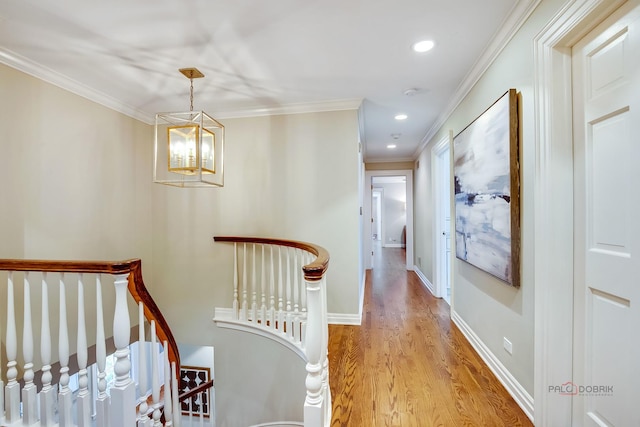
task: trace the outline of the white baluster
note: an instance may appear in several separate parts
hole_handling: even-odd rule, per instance
[[[4,421],[4,383],[2,379],[2,375],[0,375],[0,426]],[[0,374],[2,373],[2,353],[0,350]],[[2,331],[2,320],[0,317],[0,331]]]
[[[37,391],[34,383],[33,358],[34,348],[31,309],[30,286],[28,277],[29,273],[25,271],[24,280],[24,292],[23,299],[24,307],[23,342],[23,356],[25,361],[23,378],[24,380],[24,386],[22,392],[22,408],[23,414],[22,416],[24,425],[30,425],[37,422]]]
[[[41,310],[42,314],[41,331],[41,341],[40,345],[41,349],[42,371],[41,381],[42,387],[40,394],[40,424],[46,427],[55,425],[54,416],[56,403],[55,398],[56,390],[52,387],[51,360],[51,343],[50,328],[49,309],[48,292],[47,273],[43,271],[42,278],[42,306]]]
[[[69,382],[69,344],[67,320],[66,299],[66,295],[64,279],[64,274],[61,274],[59,286],[59,336],[58,340],[60,369],[60,374],[58,400],[59,423],[60,427],[69,427],[73,426],[72,413],[72,392],[68,386]]]
[[[265,245],[261,245],[261,319],[263,327],[267,327],[267,318],[266,295],[266,281],[265,258]]]
[[[233,306],[234,320],[238,320],[240,316],[239,313],[239,304],[238,300],[239,296],[238,291],[238,269],[237,242],[234,242],[234,263],[233,261],[234,268],[234,276],[233,281],[234,289],[233,302]]]
[[[206,391],[201,391],[198,395],[199,412],[199,416],[200,426],[204,426],[204,411],[205,395]]]
[[[130,368],[129,351],[128,347],[130,335],[130,320],[127,305],[127,287],[128,283],[127,278],[130,274],[120,274],[115,276],[114,287],[115,285],[116,296],[113,331],[116,350],[115,355],[116,359],[114,370],[116,376],[115,385],[110,389],[111,399],[111,412],[110,419],[113,426],[134,426],[136,419],[136,408],[135,385],[130,376]]]
[[[109,397],[106,392],[107,383],[105,370],[106,368],[106,343],[104,327],[103,307],[102,298],[101,276],[98,275],[96,281],[96,360],[98,375],[97,387],[98,391],[96,406],[96,423],[97,427],[110,427],[109,416]]]
[[[286,274],[287,272],[286,281],[286,332],[289,337],[292,337],[293,329],[291,313],[292,313],[292,303],[291,298],[292,292],[291,285],[292,287],[291,278],[291,258],[290,249],[288,246],[286,249]]]
[[[257,320],[257,288],[256,265],[256,245],[255,242],[252,246],[252,299],[251,312],[252,314],[251,321],[256,322]]]
[[[282,246],[278,246],[278,330],[283,333],[284,329],[284,325],[285,319],[283,310],[284,310],[283,296],[284,294],[284,282],[282,268]]]
[[[294,293],[294,317],[293,321],[294,325],[292,333],[293,339],[297,342],[301,342],[300,331],[299,302],[300,296],[300,284],[301,266],[299,266],[299,250],[295,248],[293,250],[293,255],[294,265],[293,269],[294,283],[293,287]]]
[[[306,317],[307,308],[306,299],[306,286],[303,285],[303,287],[301,290],[301,311],[304,317]],[[302,266],[308,265],[312,262],[313,258],[311,253],[304,251],[303,256]],[[302,268],[300,269],[301,279],[302,283],[304,283],[304,272]]]
[[[169,361],[168,356],[168,343],[166,340],[163,342],[164,350],[164,360],[163,358],[164,366],[164,404],[165,426],[173,426],[172,396],[172,392],[171,383],[176,381],[171,376]]]
[[[179,399],[178,387],[178,383],[180,380],[177,371],[175,362],[171,362],[172,380],[171,385],[172,383],[172,404],[175,412],[174,427],[181,427],[181,409]]]
[[[248,287],[247,280],[247,245],[245,242],[243,245],[243,257],[242,264],[243,262],[242,285],[243,298],[242,301],[242,307],[241,320],[247,320],[248,312],[247,314],[248,309],[247,304],[248,306],[248,298],[247,291]]]
[[[156,325],[154,319],[151,322],[151,345],[152,367],[152,384],[153,416],[153,426],[157,427],[161,426],[160,417],[161,419],[160,402],[160,394],[158,360],[158,352],[156,332]]]
[[[322,316],[323,303],[321,294],[322,286],[322,281],[306,281],[308,308],[307,336],[306,343],[305,352],[308,362],[306,366],[307,371],[306,384],[307,391],[304,408],[304,422],[305,426],[324,426],[324,420],[325,410],[323,406],[323,362],[322,357],[323,353],[322,348],[324,340],[323,335],[323,314]]]
[[[147,374],[147,363],[146,350],[147,344],[145,334],[145,328],[144,324],[145,320],[143,303],[139,302],[138,309],[139,307],[139,327],[138,356],[139,354],[138,371],[138,388],[140,397],[139,404],[138,418],[137,422],[138,427],[147,427],[153,425],[147,413],[148,412],[147,393],[148,389]]]
[[[276,328],[275,309],[275,273],[274,256],[273,245],[270,245],[270,271],[269,292],[270,296],[269,307],[269,318],[270,326],[273,330]]]
[[[87,362],[88,356],[85,315],[84,293],[83,274],[80,272],[78,281],[77,324],[78,325],[76,354],[79,369],[78,374],[78,379],[79,389],[76,401],[78,427],[90,427],[91,413],[91,397],[88,388]]]
[[[7,384],[5,390],[5,420],[9,425],[20,420],[21,415],[20,410],[20,385],[17,381],[17,340],[14,303],[13,272],[10,271],[8,277],[7,300],[7,330],[6,337],[7,371]]]

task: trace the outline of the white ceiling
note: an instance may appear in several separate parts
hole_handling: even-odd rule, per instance
[[[197,67],[207,77],[195,81],[195,109],[202,109],[220,119],[283,112],[326,111],[361,106],[360,126],[367,161],[413,160],[422,142],[449,113],[469,76],[479,69],[514,20],[532,0],[263,0],[228,0],[80,1],[0,0],[0,61],[150,123],[156,112],[185,111],[189,108],[189,81],[176,70],[185,67]],[[420,39],[433,39],[436,48],[429,52],[416,55],[409,46]],[[410,117],[401,123],[392,118],[401,111]],[[408,88],[419,89],[413,97],[402,94]],[[393,151],[385,148],[391,141],[398,145]],[[391,134],[401,134],[395,141]]]

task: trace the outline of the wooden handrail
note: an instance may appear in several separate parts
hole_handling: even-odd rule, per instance
[[[183,402],[197,394],[198,394],[213,387],[214,381],[215,380],[210,380],[182,394],[178,397],[179,402]]]
[[[304,274],[305,280],[310,281],[320,281],[328,269],[329,259],[329,254],[327,250],[318,245],[304,242],[289,240],[254,237],[224,236],[215,236],[213,241],[220,242],[251,243],[286,246],[305,250],[316,255],[316,259],[312,262],[302,267]]]
[[[156,334],[161,342],[168,341],[168,357],[170,362],[175,362],[176,366],[180,366],[180,358],[177,344],[167,323],[145,286],[142,275],[141,259],[133,259],[115,262],[107,261],[89,261],[45,260],[0,259],[0,270],[11,271],[33,271],[67,273],[108,274],[129,274],[128,283],[128,289],[136,303],[143,302],[145,316],[149,321],[156,320]]]

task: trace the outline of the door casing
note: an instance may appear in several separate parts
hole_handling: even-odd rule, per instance
[[[573,120],[571,85],[571,47],[594,27],[625,2],[622,0],[575,0],[567,3],[534,39],[534,83],[536,163],[534,189],[534,227],[536,231],[534,243],[534,318],[534,420],[536,425],[572,425],[571,399],[549,391],[548,386],[560,385],[572,378],[573,352],[573,148],[572,130]]]

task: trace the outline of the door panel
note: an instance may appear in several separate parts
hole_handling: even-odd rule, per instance
[[[636,333],[640,322],[640,286],[637,281],[640,276],[640,198],[636,194],[636,187],[640,182],[640,167],[636,164],[640,158],[640,96],[640,2],[636,0],[627,3],[574,47],[573,52],[575,217],[574,222],[575,247],[574,284],[574,367],[573,424],[577,426],[621,426],[640,425],[639,412],[633,408],[634,402],[640,402],[640,369],[636,368],[640,355],[640,334]]]

